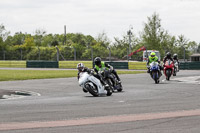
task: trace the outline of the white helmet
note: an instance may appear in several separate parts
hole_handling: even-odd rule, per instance
[[[79,63],[77,64],[77,68],[79,71],[83,71],[84,67],[84,64],[83,63]]]

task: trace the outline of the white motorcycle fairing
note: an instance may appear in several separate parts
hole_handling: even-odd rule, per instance
[[[91,75],[86,72],[81,72],[80,75],[79,82],[79,86],[80,86],[86,89],[88,88],[85,88],[85,85],[86,83],[91,85],[92,87],[96,88],[97,86],[98,92],[99,95],[106,94],[107,94],[107,92],[104,88],[104,87],[99,80],[100,79],[98,79],[92,75]]]
[[[177,70],[179,70],[178,66],[178,62],[176,61],[175,60],[174,66],[175,66]]]

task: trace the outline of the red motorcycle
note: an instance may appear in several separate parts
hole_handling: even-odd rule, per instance
[[[166,80],[170,80],[171,75],[173,74],[174,68],[174,62],[170,60],[167,60],[164,65],[164,73],[166,77]]]

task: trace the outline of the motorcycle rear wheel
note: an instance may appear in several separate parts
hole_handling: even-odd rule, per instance
[[[112,94],[112,89],[111,91],[110,86],[107,90],[106,88],[107,92],[107,96],[111,96]]]
[[[116,90],[119,92],[121,92],[123,89],[122,85],[120,83],[120,88]]]

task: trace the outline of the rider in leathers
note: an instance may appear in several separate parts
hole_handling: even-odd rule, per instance
[[[150,73],[150,69],[149,65],[154,61],[154,62],[158,62],[159,64],[159,66],[160,70],[159,71],[161,76],[162,74],[161,72],[162,68],[160,65],[160,62],[158,58],[155,53],[156,52],[151,52],[150,56],[148,58],[147,65],[148,71],[146,72]]]
[[[94,74],[94,72],[90,69],[86,67],[85,67],[83,63],[78,63],[77,66],[78,72],[78,76],[77,77],[79,81],[79,77],[81,76],[79,76],[81,72],[88,72],[86,73],[91,74],[95,77],[100,80],[100,81],[105,87],[106,88],[110,86],[103,80],[103,78],[98,74]],[[84,92],[87,92],[87,90],[83,89]]]
[[[79,81],[80,75],[80,73],[83,72],[88,72],[86,73],[90,74],[92,73],[91,69],[90,69],[86,67],[85,67],[83,63],[78,63],[77,66],[78,72],[77,77]],[[84,88],[83,87],[83,92],[87,93],[88,91]]]
[[[166,55],[163,59],[163,63],[164,65],[167,60],[171,60],[173,62],[174,61],[171,56],[171,53],[169,52],[168,51]]]
[[[113,73],[116,77],[120,84],[121,82],[121,81],[117,73],[112,66],[104,62],[102,62],[100,57],[96,57],[94,60],[95,65],[94,69],[97,74],[100,69],[103,70],[104,68],[108,68],[112,71],[110,72]]]
[[[173,56],[173,60],[176,61],[177,61],[178,65],[178,69],[180,65],[177,55],[178,54],[174,54]],[[179,69],[178,70],[179,72]]]

